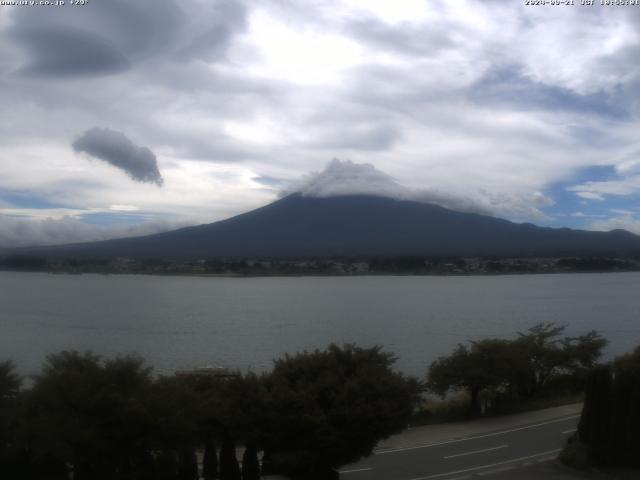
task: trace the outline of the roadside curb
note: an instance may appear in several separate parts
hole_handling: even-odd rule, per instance
[[[384,454],[385,452],[424,447],[430,445],[472,437],[484,434],[528,426],[549,421],[580,415],[582,408],[582,403],[561,406],[527,412],[487,418],[483,418],[469,421],[438,424],[410,428],[379,443],[373,454]]]

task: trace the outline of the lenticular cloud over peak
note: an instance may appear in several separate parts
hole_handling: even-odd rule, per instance
[[[371,163],[359,164],[349,161],[334,159],[326,167],[323,171],[310,174],[305,176],[291,188],[283,192],[282,195],[297,193],[311,197],[329,197],[349,195],[373,195],[401,199],[409,197],[410,191],[396,182],[391,176],[377,169]]]
[[[295,193],[310,197],[324,198],[351,195],[367,195],[434,204],[456,211],[506,217],[513,220],[534,218],[539,219],[544,218],[545,214],[540,208],[553,205],[554,201],[538,191],[528,194],[522,194],[510,192],[495,192],[482,188],[473,189],[465,191],[451,191],[443,187],[432,186],[420,189],[411,189],[400,184],[391,176],[377,169],[374,165],[367,163],[362,164],[334,159],[320,172],[311,173],[281,192],[280,197]]]

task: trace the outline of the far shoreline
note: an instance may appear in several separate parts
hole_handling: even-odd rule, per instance
[[[390,272],[368,273],[188,273],[134,272],[111,272],[89,271],[76,272],[68,271],[36,270],[0,269],[0,273],[39,273],[66,276],[91,275],[108,276],[134,276],[167,277],[212,278],[336,278],[389,277],[433,277],[437,278],[464,277],[503,277],[512,276],[517,277],[528,276],[585,274],[586,275],[619,274],[640,273],[640,269],[636,270],[600,270],[578,271],[548,271],[542,272],[536,271],[524,272],[456,273],[398,273]]]

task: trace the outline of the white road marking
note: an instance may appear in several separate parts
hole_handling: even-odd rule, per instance
[[[567,430],[560,433],[564,434],[562,435],[569,434],[573,433],[577,431],[577,429],[571,429],[569,430]]]
[[[449,459],[464,456],[470,455],[487,452],[496,450],[501,449],[508,448],[508,445],[500,445],[502,446],[493,447],[474,451],[470,452],[463,453],[446,456],[442,457],[445,459]]]
[[[515,428],[498,432],[468,437],[461,439],[457,439],[436,443],[394,449],[382,450],[374,452],[374,455],[387,454],[392,453],[412,450],[432,447],[442,445],[460,442],[473,440],[490,437],[523,430],[534,428],[551,424],[564,422],[565,421],[580,417],[580,415],[575,415],[532,425]]]
[[[358,468],[360,469],[343,470],[338,472],[338,473],[343,474],[354,473],[359,472],[370,471],[373,469],[371,468]]]
[[[499,466],[543,456],[546,456],[551,454],[555,454],[561,451],[561,449],[556,449],[554,450],[548,451],[523,457],[520,457],[513,459],[486,465],[474,467],[462,470],[455,471],[442,473],[428,476],[421,477],[417,477],[410,480],[427,480],[444,477],[452,475],[486,469]]]
[[[548,457],[544,457],[536,460],[536,463],[541,463],[548,462],[554,460],[555,460],[556,457],[555,456],[552,456]]]
[[[493,469],[481,472],[477,472],[479,476],[492,475],[497,473],[501,473],[501,472],[513,470],[515,468],[512,466],[502,466],[504,467],[500,467]]]

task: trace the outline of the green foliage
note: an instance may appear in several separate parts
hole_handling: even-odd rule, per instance
[[[342,347],[330,345],[327,350],[307,352],[277,360],[272,374],[267,377],[269,404],[267,411],[269,428],[265,445],[270,463],[286,473],[311,477],[316,473],[349,463],[369,454],[378,441],[406,427],[414,406],[418,390],[418,384],[393,371],[391,367],[396,358],[377,347],[364,349],[349,345]]]
[[[593,370],[589,376],[584,407],[578,429],[579,441],[586,445],[589,459],[594,463],[615,466],[640,467],[640,346],[633,353],[620,357],[611,365],[602,366]]]
[[[519,333],[520,338],[515,342],[515,346],[525,357],[529,368],[523,372],[519,386],[520,394],[526,398],[530,398],[538,394],[548,386],[550,382],[563,375],[572,378],[575,383],[574,389],[583,390],[586,373],[595,366],[608,342],[595,331],[590,331],[581,336],[560,338],[566,327],[557,325],[553,323],[541,323],[529,329],[527,333]]]
[[[492,339],[470,342],[470,346],[460,345],[448,356],[441,357],[432,363],[429,369],[427,385],[430,390],[442,396],[455,389],[464,389],[470,393],[470,412],[480,413],[483,406],[496,408],[498,403],[512,405],[517,401],[528,400],[540,395],[552,386],[556,389],[564,385],[568,390],[579,391],[583,386],[587,371],[594,366],[607,342],[595,330],[578,337],[560,337],[566,328],[552,323],[542,323],[530,328],[527,332],[518,334],[518,338],[512,340]]]
[[[519,370],[515,366],[523,364],[523,360],[510,341],[496,339],[488,339],[476,342],[472,342],[469,348],[461,344],[449,357],[442,357],[432,363],[428,375],[428,385],[431,390],[443,396],[452,388],[465,389],[470,392],[470,409],[477,413],[480,409],[479,400],[481,391],[490,388],[496,389],[513,385],[518,380],[514,377]]]
[[[255,374],[249,373],[243,376],[238,375],[223,382],[218,391],[216,410],[218,414],[222,431],[233,435],[236,440],[240,440],[246,443],[253,443],[260,442],[265,429],[264,412],[267,407],[267,394],[265,385],[262,379]]]
[[[541,323],[531,328],[525,333],[519,333],[519,337],[514,343],[514,349],[525,357],[527,365],[520,375],[519,390],[524,397],[533,397],[548,382],[557,371],[568,363],[568,350],[562,347],[559,335],[564,332],[566,326],[559,326],[553,323]],[[570,343],[570,339],[566,338],[567,343]]]
[[[73,466],[76,479],[87,478],[105,478],[118,472],[143,470],[148,467],[150,460],[144,441],[152,423],[147,406],[144,401],[151,382],[150,370],[144,366],[142,360],[134,357],[126,357],[104,362],[98,357],[89,353],[64,352],[48,357],[41,374],[36,380],[29,397],[32,406],[29,421],[35,436],[35,446],[39,454]]]
[[[193,390],[188,380],[177,376],[162,376],[151,385],[147,401],[147,407],[153,420],[151,427],[154,447],[160,450],[172,451],[176,456],[184,444],[191,444],[195,447],[197,434],[199,430],[198,419],[199,397]]]

